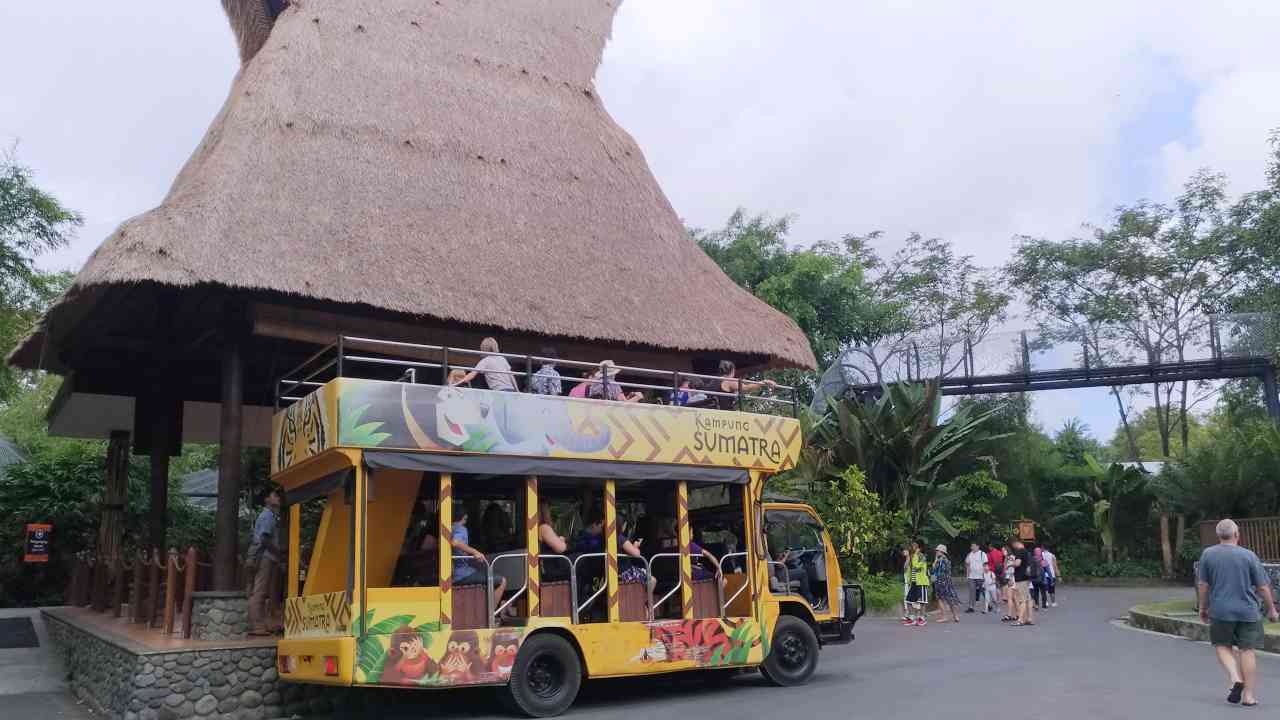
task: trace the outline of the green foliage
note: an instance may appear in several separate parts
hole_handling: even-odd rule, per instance
[[[887,556],[893,547],[902,545],[907,538],[907,519],[904,511],[882,512],[878,495],[866,487],[863,472],[855,466],[846,468],[837,476],[828,481],[818,481],[812,486],[809,500],[822,519],[834,545],[846,577],[859,578],[866,576],[871,559]]]
[[[902,579],[901,575],[894,575],[877,574],[863,577],[857,581],[863,586],[868,611],[885,611],[900,607],[904,599]]]
[[[66,208],[54,197],[35,185],[32,170],[18,162],[13,150],[0,154],[0,353],[7,355],[30,330],[46,307],[70,285],[71,275],[67,273],[45,273],[35,267],[34,260],[39,254],[65,247],[84,220],[79,214]],[[12,397],[21,385],[22,375],[6,365],[0,365],[0,401]]]
[[[1137,468],[1111,464],[1104,467],[1091,456],[1086,455],[1086,461],[1089,469],[1083,489],[1061,493],[1056,499],[1068,509],[1052,519],[1054,523],[1085,517],[1090,519],[1101,543],[1105,558],[1108,563],[1115,561],[1115,549],[1119,511],[1122,502],[1145,491],[1149,476]]]
[[[1124,559],[1108,562],[1100,556],[1096,547],[1088,545],[1074,545],[1060,548],[1057,552],[1059,566],[1062,577],[1117,578],[1157,578],[1161,576],[1160,562],[1154,558],[1140,559]]]
[[[1280,429],[1269,419],[1247,421],[1238,427],[1225,426],[1215,429],[1212,440],[1193,450],[1184,462],[1168,466],[1157,480],[1158,494],[1176,511],[1196,514],[1204,518],[1267,516],[1280,514],[1280,486],[1275,479],[1280,478]]]
[[[981,470],[956,477],[949,485],[959,494],[950,513],[950,521],[959,536],[966,537],[978,542],[1008,536],[1009,522],[1001,522],[996,512],[997,505],[1007,496],[1007,485],[993,477],[989,471]]]
[[[689,234],[734,282],[795,320],[808,338],[821,367],[833,363],[840,350],[851,343],[870,341],[892,329],[901,305],[874,300],[863,274],[864,260],[859,254],[860,247],[844,243],[818,242],[810,248],[789,248],[786,243],[790,222],[788,218],[773,219],[763,215],[749,217],[744,209],[738,209],[730,217],[723,229],[713,231],[690,229]]]
[[[1138,458],[1142,460],[1159,460],[1165,458],[1160,431],[1160,415],[1156,407],[1149,407],[1137,415],[1129,417],[1129,421],[1139,453]],[[1188,425],[1188,445],[1190,450],[1194,451],[1212,442],[1213,438],[1202,420],[1193,414],[1188,414],[1186,421]],[[1118,428],[1106,447],[1107,457],[1128,459],[1128,442],[1123,428]],[[1180,442],[1170,444],[1170,457],[1183,459],[1186,455]]]

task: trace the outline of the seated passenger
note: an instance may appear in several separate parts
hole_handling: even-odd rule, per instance
[[[544,346],[541,351],[543,358],[541,366],[529,381],[529,391],[536,394],[558,396],[562,394],[562,387],[561,376],[557,369],[555,361],[558,356],[555,348],[551,346]]]
[[[546,503],[541,503],[539,509],[539,551],[541,555],[564,555],[568,549],[567,539],[557,533],[552,523],[549,507]],[[568,579],[569,573],[569,565],[563,560],[555,559],[550,561],[540,562],[541,576],[544,581],[560,581]]]
[[[484,554],[469,544],[469,532],[466,526],[468,516],[464,510],[462,515],[452,524],[451,544],[456,552],[469,556],[475,560],[454,557],[453,583],[457,586],[485,584],[487,575],[487,560]],[[493,606],[498,608],[506,588],[506,578],[501,576],[494,576],[490,582],[493,593]]]
[[[722,589],[726,586],[726,581],[719,568],[718,558],[696,542],[690,541],[689,551],[692,561],[692,573],[694,582],[709,580],[713,577],[717,579]],[[708,569],[708,565],[715,570]],[[700,558],[704,562],[699,562]]]
[[[516,392],[518,388],[514,374],[506,358],[500,355],[491,355],[484,355],[475,365],[473,370],[466,372],[458,382],[450,381],[450,385],[469,384],[478,374],[482,374],[487,385],[490,390]],[[485,353],[500,353],[497,340],[491,337],[487,337],[481,342],[480,350]]]
[[[740,386],[742,394],[750,394],[759,392],[763,387],[776,387],[777,383],[772,380],[767,379],[756,382],[740,380],[736,377],[736,366],[731,360],[724,360],[719,363],[719,381],[711,380],[702,380],[702,387],[719,393],[726,393],[732,395],[709,395],[709,404],[723,410],[734,410],[738,401],[735,396],[739,393]]]
[[[780,552],[775,556],[775,560],[782,565],[774,565],[770,582],[771,588],[778,592],[790,593],[793,589],[797,592],[812,606],[816,606],[816,599],[813,593],[808,573],[801,560],[794,551],[786,550]]]
[[[512,549],[516,544],[511,532],[511,522],[505,510],[496,502],[490,502],[483,512],[481,521],[482,547],[488,553],[493,554]]]
[[[645,582],[651,593],[656,583],[648,574],[638,542],[633,542],[619,532],[617,538],[617,543],[619,562],[619,583]],[[575,552],[582,554],[606,552],[603,533],[604,521],[602,516],[597,513],[589,517],[588,523],[575,544]]]
[[[638,402],[643,399],[643,393],[636,391],[628,393],[618,384],[612,381],[620,371],[611,360],[606,360],[601,363],[602,368],[594,372],[586,383],[587,387],[586,394],[588,398],[601,399],[622,402]]]

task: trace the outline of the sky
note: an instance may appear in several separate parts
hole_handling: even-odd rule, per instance
[[[800,246],[850,233],[884,230],[883,250],[891,252],[909,231],[948,239],[982,265],[995,266],[1007,260],[1015,234],[1065,238],[1086,222],[1104,222],[1118,204],[1172,198],[1190,173],[1205,166],[1227,173],[1237,192],[1262,184],[1266,134],[1280,122],[1280,54],[1274,46],[1280,2],[1264,0],[1171,4],[1163,1],[1049,3],[810,0],[799,4],[762,0],[625,0],[597,79],[599,93],[614,118],[635,137],[677,212],[692,226],[717,227],[736,209],[793,217],[792,242]],[[0,103],[0,140],[36,171],[38,182],[87,218],[74,245],[40,260],[44,268],[75,269],[122,220],[157,205],[224,100],[239,62],[218,2],[129,3],[128,13],[100,0],[61,0],[56,3],[0,3],[0,67],[7,68]],[[1034,403],[1038,418],[1049,430],[1078,415],[1101,437],[1109,437],[1118,421],[1105,391],[1040,393]]]

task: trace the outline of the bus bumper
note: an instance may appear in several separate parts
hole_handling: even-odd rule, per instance
[[[829,621],[819,623],[819,633],[823,644],[847,644],[854,640],[853,627],[866,612],[865,595],[862,587],[857,584],[845,584],[841,590],[841,599],[840,616]]]

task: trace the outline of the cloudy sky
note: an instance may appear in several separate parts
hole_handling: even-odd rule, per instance
[[[1214,3],[1120,2],[1035,3],[975,2],[708,0],[626,0],[618,16],[597,84],[613,116],[636,137],[675,208],[692,225],[716,227],[737,207],[795,218],[792,242],[805,244],[851,232],[886,231],[885,250],[910,231],[949,238],[986,265],[1004,261],[1015,233],[1064,237],[1085,221],[1104,221],[1115,204],[1170,197],[1194,169],[1207,165],[1228,173],[1239,192],[1261,183],[1266,132],[1280,123],[1280,53],[1275,50],[1280,2],[1261,0]],[[0,142],[18,142],[19,158],[37,170],[39,181],[88,218],[75,246],[42,260],[47,268],[75,268],[120,221],[157,204],[223,102],[237,64],[233,43],[216,0],[120,3],[62,0],[56,3],[0,3],[0,67],[6,68],[0,111]],[[1050,429],[1079,414],[1101,435],[1110,435],[1116,420],[1105,394],[1049,393],[1037,397],[1037,414]]]

